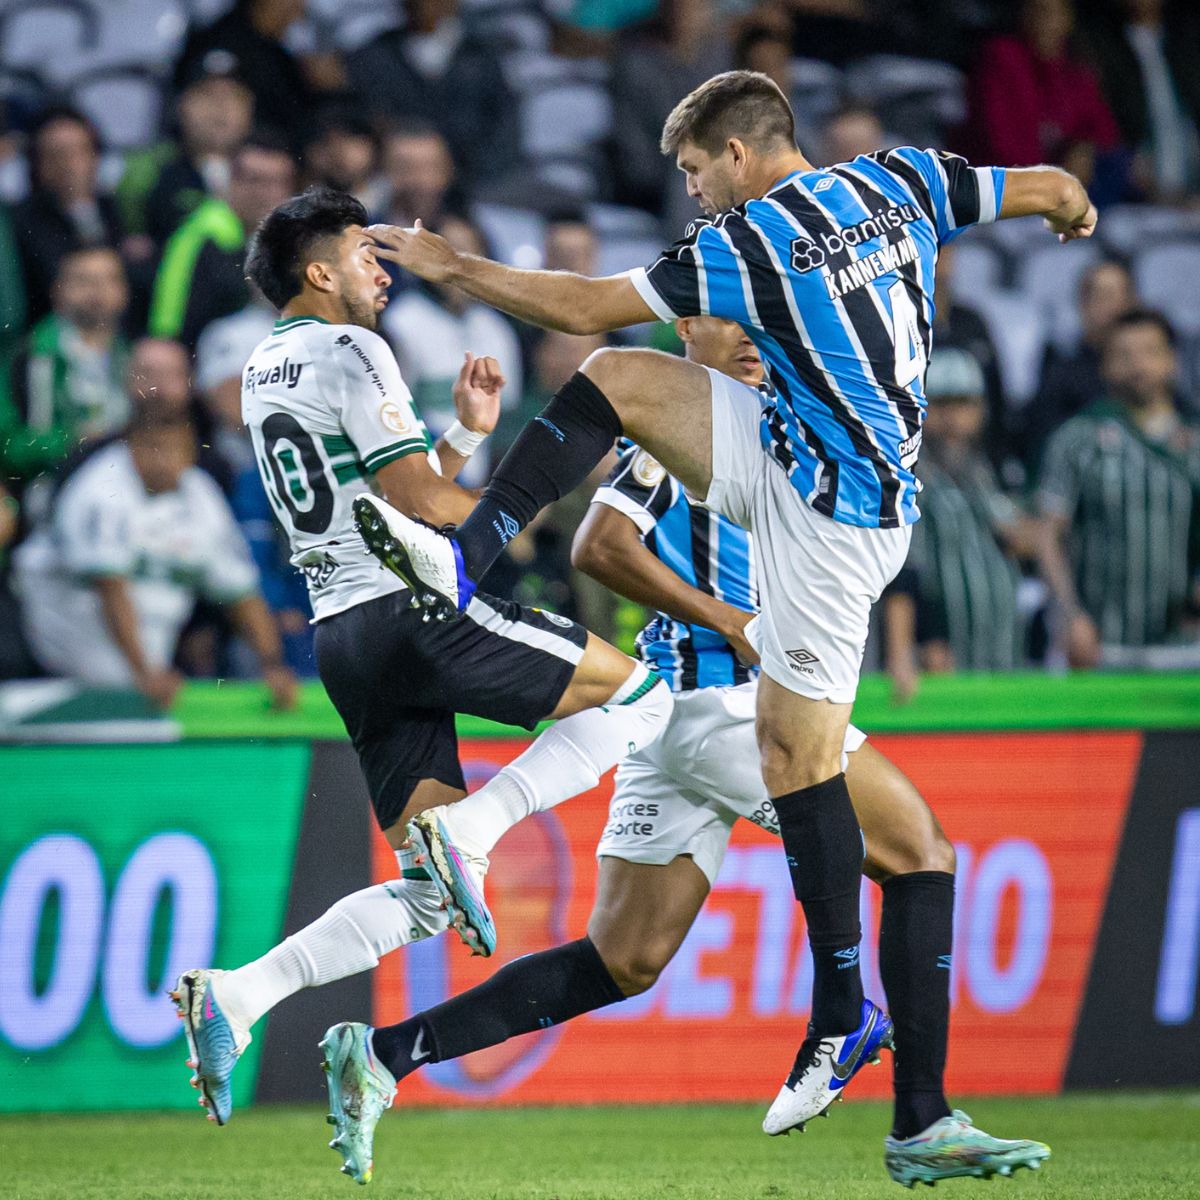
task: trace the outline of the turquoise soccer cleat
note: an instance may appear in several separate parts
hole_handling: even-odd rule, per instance
[[[340,1170],[360,1184],[367,1184],[373,1176],[373,1139],[375,1129],[383,1113],[393,1102],[396,1086],[396,1078],[375,1058],[371,1045],[372,1026],[357,1022],[346,1022],[331,1026],[320,1043],[324,1056],[323,1068],[326,1073],[330,1104],[327,1122],[335,1127],[335,1135],[328,1145],[339,1152],[344,1160]]]
[[[222,971],[195,969],[181,973],[174,991],[169,993],[183,1022],[190,1052],[187,1065],[193,1069],[191,1084],[201,1092],[199,1103],[209,1109],[208,1118],[223,1127],[232,1115],[231,1078],[239,1058],[251,1041],[250,1031],[234,1024],[222,1009],[215,992]]]
[[[1051,1155],[1050,1147],[1042,1143],[1023,1139],[1013,1140],[998,1139],[975,1127],[966,1113],[956,1110],[912,1138],[901,1140],[889,1136],[885,1138],[885,1165],[891,1179],[910,1188],[919,1182],[932,1186],[939,1180],[972,1176],[986,1179],[996,1175],[1009,1176],[1022,1167],[1037,1170]]]
[[[475,955],[486,957],[493,953],[496,945],[496,927],[482,893],[482,876],[487,868],[486,860],[471,856],[457,846],[439,813],[449,805],[419,813],[408,823],[408,831],[419,862],[424,865],[442,896],[453,927]]]

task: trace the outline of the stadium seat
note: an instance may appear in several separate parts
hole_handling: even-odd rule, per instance
[[[378,3],[378,0],[307,0],[305,23],[310,25],[314,44],[323,48],[336,47],[341,53],[350,53],[362,47],[382,33],[400,23],[400,16],[396,6]]]
[[[522,50],[544,54],[548,53],[550,41],[550,25],[539,5],[531,0],[473,0],[463,5],[463,16],[469,28],[503,53]]]
[[[472,207],[472,216],[483,232],[490,249],[498,260],[524,268],[536,268],[542,265],[544,252],[545,220],[540,214],[527,209],[498,204],[480,203]]]
[[[656,217],[642,209],[615,204],[593,203],[587,206],[587,220],[599,237],[630,238],[641,238],[652,239],[661,237],[661,227]]]
[[[100,9],[86,0],[16,0],[0,10],[0,58],[5,66],[32,71],[50,83],[58,83],[65,77],[69,78],[74,62],[87,62],[99,47],[102,21]]]
[[[658,257],[663,247],[661,238],[601,237],[596,271],[601,276],[621,273],[640,266],[648,266]]]
[[[151,143],[159,132],[162,102],[161,82],[153,71],[136,63],[122,66],[105,67],[78,77],[72,86],[71,97],[74,104],[89,116],[99,129],[106,148],[113,150],[130,150]]]
[[[1200,273],[1200,239],[1154,245],[1138,254],[1134,263],[1134,277],[1138,293],[1145,305],[1162,311],[1182,335],[1200,334],[1200,305],[1198,301]]]
[[[1097,227],[1097,236],[1111,252],[1124,257],[1131,257],[1149,244],[1167,240],[1175,240],[1191,237],[1200,238],[1200,213],[1189,210],[1147,205],[1122,205],[1103,211]]]
[[[921,146],[941,144],[947,130],[960,125],[966,115],[965,80],[961,71],[945,62],[887,54],[870,56],[851,64],[845,71],[845,87],[850,97],[868,103],[882,114],[889,129],[901,135],[904,141]]]
[[[954,243],[954,255],[952,289],[956,299],[969,303],[973,297],[982,293],[996,291],[1002,287],[1004,263],[1000,254],[993,244],[974,231],[964,235]]]
[[[841,71],[830,64],[817,59],[795,58],[791,64],[791,99],[799,125],[813,129],[821,128],[826,119],[842,104],[843,80]]]
[[[1077,299],[1080,280],[1086,271],[1104,256],[1103,250],[1095,240],[1077,241],[1065,246],[1046,240],[1041,240],[1018,260],[1017,286],[1046,316],[1048,338],[1061,346],[1074,345],[1079,335]]]
[[[986,293],[970,298],[969,306],[975,308],[984,319],[997,350],[1004,391],[1009,403],[1016,407],[1023,407],[1035,394],[1046,341],[1045,321],[1023,292],[1007,290]]]

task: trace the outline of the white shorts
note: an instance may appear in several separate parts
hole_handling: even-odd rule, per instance
[[[618,767],[609,816],[597,849],[597,857],[609,856],[632,862],[662,866],[680,855],[690,855],[712,884],[718,875],[733,825],[740,816],[778,836],[778,821],[761,776],[755,733],[756,682],[733,687],[712,687],[676,694],[674,710],[666,729],[649,747],[626,758]],[[863,746],[867,736],[851,724],[846,732],[842,765],[845,770],[848,755]]]
[[[868,632],[871,607],[900,569],[908,553],[911,526],[886,529],[859,527],[832,520],[814,511],[793,487],[782,467],[763,449],[760,438],[761,396],[755,390],[709,368],[712,390],[713,480],[703,504],[753,533],[760,595],[762,669],[773,681],[802,696],[846,704],[854,702]]]

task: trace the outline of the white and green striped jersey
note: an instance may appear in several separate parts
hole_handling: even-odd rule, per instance
[[[293,564],[304,572],[316,620],[403,588],[399,580],[366,554],[352,521],[353,498],[370,486],[370,476],[386,464],[412,453],[426,454],[435,470],[441,470],[425,427],[415,410],[391,349],[378,334],[355,325],[333,325],[311,316],[278,321],[272,332],[252,353],[242,374],[242,414],[253,440],[257,464],[270,502],[289,537]]]

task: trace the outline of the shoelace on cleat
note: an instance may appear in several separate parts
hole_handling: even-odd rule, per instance
[[[785,1084],[794,1090],[808,1072],[814,1068],[818,1054],[823,1050],[832,1057],[836,1049],[833,1043],[827,1039],[819,1039],[814,1041],[810,1034],[802,1044],[798,1052],[791,1071]]]

